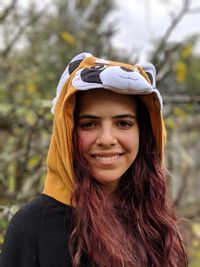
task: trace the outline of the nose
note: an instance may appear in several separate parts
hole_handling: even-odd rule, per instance
[[[117,144],[117,140],[114,129],[110,125],[106,125],[102,127],[101,128],[97,137],[96,142],[97,145],[102,146],[108,147],[113,146],[116,144]]]

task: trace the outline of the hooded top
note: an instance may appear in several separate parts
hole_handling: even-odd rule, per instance
[[[156,84],[155,79],[156,72],[154,67],[151,63],[133,65],[97,58],[88,53],[82,53],[73,58],[62,75],[57,88],[56,96],[52,102],[52,113],[54,113],[53,130],[51,141],[48,153],[47,164],[48,170],[43,193],[67,205],[72,205],[71,200],[71,196],[74,189],[74,179],[72,151],[72,134],[74,122],[73,116],[75,105],[75,92],[89,90],[100,88],[106,89],[117,93],[124,94],[139,95],[147,107],[150,117],[153,133],[156,143],[157,151],[162,162],[163,158],[163,153],[166,137],[166,133],[162,113],[162,99],[160,93],[155,87]]]

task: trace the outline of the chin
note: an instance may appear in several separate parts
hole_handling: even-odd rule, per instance
[[[106,174],[108,175],[96,174],[94,175],[94,179],[95,179],[99,182],[107,189],[109,190],[107,191],[115,191],[119,183],[121,176],[120,177],[116,175],[117,176]]]

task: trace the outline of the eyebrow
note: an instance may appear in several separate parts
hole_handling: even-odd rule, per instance
[[[135,119],[137,118],[136,115],[130,114],[118,114],[120,115],[116,115],[111,118],[114,119],[119,119],[128,118]],[[85,114],[78,116],[79,121],[81,119],[100,119],[100,117],[95,115],[89,114]]]

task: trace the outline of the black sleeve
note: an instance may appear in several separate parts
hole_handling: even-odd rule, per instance
[[[37,200],[27,205],[16,213],[12,219],[6,232],[5,239],[0,257],[0,267],[39,267],[38,258],[38,250],[37,246],[38,240],[38,231],[40,223],[41,211],[41,205],[37,206]]]

